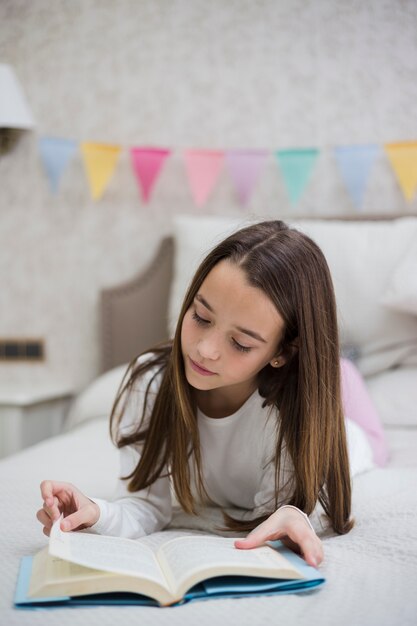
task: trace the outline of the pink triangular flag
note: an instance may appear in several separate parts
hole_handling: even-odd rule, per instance
[[[249,201],[266,161],[268,152],[263,150],[251,150],[249,151],[237,150],[227,152],[226,156],[226,160],[231,177],[239,199],[242,205],[246,205]]]
[[[170,154],[170,150],[153,148],[143,148],[135,147],[131,149],[132,165],[141,189],[142,197],[145,203],[149,200],[151,192],[165,160]]]
[[[185,164],[191,191],[194,201],[197,206],[203,206],[207,200],[215,184],[220,173],[224,156],[224,151],[204,150],[189,150],[184,153]]]

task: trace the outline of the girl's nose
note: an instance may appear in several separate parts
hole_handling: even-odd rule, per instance
[[[213,334],[210,337],[206,336],[198,342],[197,348],[198,352],[203,359],[216,360],[219,358],[220,354],[219,346],[217,341]]]

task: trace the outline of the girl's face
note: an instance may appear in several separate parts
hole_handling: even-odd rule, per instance
[[[201,409],[209,404],[218,406],[220,413],[223,402],[225,409],[236,410],[257,387],[257,374],[269,363],[276,367],[284,364],[284,359],[276,357],[284,327],[284,322],[274,305],[264,292],[248,284],[244,271],[229,261],[225,260],[218,263],[208,275],[202,284],[191,306],[184,316],[181,333],[181,343],[187,381],[196,390],[197,400]]]

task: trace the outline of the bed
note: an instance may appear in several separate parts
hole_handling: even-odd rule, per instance
[[[189,222],[178,220],[177,235],[163,242],[153,264],[129,283],[105,290],[102,294],[101,315],[103,354],[103,374],[79,394],[71,408],[64,433],[0,461],[0,480],[2,516],[0,580],[1,588],[0,623],[5,625],[22,624],[100,625],[129,624],[255,624],[279,623],[291,625],[324,624],[383,626],[417,624],[417,421],[416,408],[417,366],[412,337],[407,343],[406,350],[393,352],[391,337],[389,354],[382,355],[381,343],[377,364],[374,348],[359,354],[349,327],[342,324],[345,349],[354,352],[383,418],[390,451],[389,466],[356,476],[353,487],[353,512],[356,522],[353,530],[345,537],[324,532],[325,559],[321,568],[328,582],[319,590],[295,595],[201,602],[165,609],[142,607],[101,607],[74,609],[17,610],[13,608],[13,596],[20,559],[41,549],[47,542],[34,515],[40,504],[39,483],[46,478],[73,482],[89,495],[111,498],[118,475],[118,455],[108,437],[108,414],[112,399],[123,374],[126,362],[137,352],[169,335],[177,307],[170,286],[178,280],[186,283],[184,267],[191,261],[183,255],[184,248],[197,246]],[[406,223],[398,230],[403,252],[397,254],[397,261],[404,262],[404,233],[416,228],[409,236],[410,242],[417,233],[417,219],[405,218]],[[209,512],[199,525],[180,514],[174,516],[173,527],[182,527],[189,522],[192,527],[208,528],[216,513]],[[205,240],[192,252],[196,257],[207,244]],[[389,315],[401,314],[391,308],[384,323],[393,323]],[[416,332],[417,317],[408,324],[412,333]],[[237,224],[224,222],[221,229],[222,233]],[[210,228],[200,223],[199,229],[208,237]],[[396,226],[392,225],[387,237],[393,241]],[[385,240],[383,253],[385,258],[389,251]],[[360,250],[360,236],[354,240]],[[373,317],[373,327],[381,321]],[[403,336],[397,347],[404,344]]]

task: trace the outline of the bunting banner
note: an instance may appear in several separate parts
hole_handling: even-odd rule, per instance
[[[376,145],[354,145],[350,146],[340,146],[335,148],[334,152],[337,164],[343,180],[351,198],[356,208],[359,209],[362,207],[365,191],[372,167],[377,157],[380,152],[380,148]]]
[[[319,150],[314,148],[302,149],[278,150],[275,154],[282,172],[291,203],[296,204],[300,198],[310,178]]]
[[[201,207],[206,203],[218,180],[224,162],[240,205],[245,206],[250,202],[270,154],[274,155],[283,178],[290,202],[294,205],[299,201],[309,181],[320,150],[315,148],[291,148],[277,151],[251,149],[231,150],[190,149],[183,151],[187,179],[195,206]],[[65,170],[79,147],[93,200],[98,200],[103,194],[114,172],[119,155],[124,146],[113,144],[86,142],[79,143],[70,139],[48,136],[38,139],[39,154],[52,192],[57,193]],[[380,144],[336,146],[332,148],[341,177],[356,209],[362,208],[367,185],[375,162],[382,150]],[[168,157],[172,154],[172,150],[165,148],[135,146],[129,149],[132,168],[138,183],[143,202],[148,203]],[[385,143],[384,150],[406,201],[411,201],[416,194],[417,184],[417,141]]]
[[[226,152],[225,158],[231,179],[237,194],[239,200],[242,206],[247,205],[252,195],[257,182],[265,165],[268,154],[267,150],[252,150],[248,151],[238,150],[234,150]]]
[[[389,159],[404,196],[407,201],[411,201],[415,193],[417,185],[417,142],[401,142],[397,143],[385,144],[385,150]]]
[[[53,193],[57,193],[62,175],[78,147],[76,142],[68,139],[53,137],[44,137],[39,139],[39,152]]]
[[[132,165],[141,190],[143,202],[148,203],[154,185],[161,172],[161,170],[166,158],[170,155],[171,151],[167,149],[145,148],[133,147],[130,152],[131,154]]]
[[[98,200],[102,195],[112,176],[115,168],[120,151],[120,146],[115,145],[87,142],[81,143],[81,150],[92,197],[94,200]]]
[[[221,170],[224,158],[224,152],[212,150],[186,150],[184,154],[185,165],[190,188],[195,204],[199,207],[203,206],[206,202],[216,183]]]

